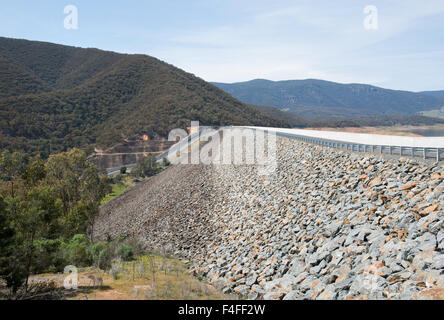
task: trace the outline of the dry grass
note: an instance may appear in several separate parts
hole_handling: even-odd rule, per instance
[[[141,256],[137,260],[129,262],[116,262],[113,267],[114,273],[91,269],[90,268],[79,271],[79,289],[72,291],[66,290],[62,290],[64,298],[72,300],[215,300],[234,299],[234,297],[223,294],[211,285],[192,276],[188,272],[188,267],[180,260],[151,255],[149,256]],[[32,281],[46,281],[50,279],[56,282],[59,287],[63,287],[64,275],[55,275],[47,274],[33,277]],[[95,287],[91,280],[86,277],[91,274],[102,277],[103,281],[103,285],[101,288]]]

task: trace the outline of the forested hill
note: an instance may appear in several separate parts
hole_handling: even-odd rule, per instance
[[[222,83],[212,83],[241,101],[250,104],[271,106],[287,110],[294,114],[307,117],[340,118],[353,118],[367,116],[401,115],[406,116],[413,115],[421,111],[440,109],[444,104],[444,96],[441,92],[419,93],[387,89],[363,84],[343,84],[321,80],[312,79],[304,80],[272,81],[260,79],[230,84]]]
[[[288,122],[257,110],[252,107],[240,102],[216,87],[190,74],[150,56],[121,54],[94,49],[86,49],[33,41],[21,40],[0,37],[0,148],[21,149],[31,153],[40,153],[45,157],[51,152],[59,152],[75,146],[91,149],[94,145],[109,146],[125,138],[144,133],[154,136],[166,136],[171,129],[188,127],[191,120],[199,120],[202,125],[239,125],[288,126]]]
[[[442,91],[427,91],[419,92],[420,94],[432,96],[436,98],[442,100],[440,101],[444,101],[444,90],[440,90]]]

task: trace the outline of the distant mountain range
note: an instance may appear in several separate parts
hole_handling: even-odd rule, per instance
[[[255,105],[271,106],[293,114],[311,119],[322,119],[326,118],[347,119],[368,116],[372,117],[386,115],[401,115],[405,116],[417,114],[422,111],[439,109],[444,106],[444,91],[424,92],[417,93],[407,91],[391,90],[363,84],[343,84],[327,81],[310,79],[306,80],[271,81],[260,79],[230,84],[224,83],[212,83],[218,87],[243,102]]]
[[[444,90],[440,91],[426,91],[420,92],[420,94],[424,94],[427,95],[432,96],[441,100],[442,101],[444,101]]]
[[[4,38],[0,37],[0,148],[19,149],[35,154],[39,153],[44,156],[73,147],[84,147],[90,150],[97,145],[104,147],[110,146],[126,138],[143,134],[166,138],[172,128],[186,128],[192,120],[199,120],[202,125],[237,125],[290,126],[286,119],[279,119],[241,102],[214,86],[190,74],[150,56],[121,54],[93,49],[85,49],[41,42]]]

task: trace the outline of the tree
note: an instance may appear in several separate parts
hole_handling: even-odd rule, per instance
[[[39,158],[34,158],[28,166],[26,166],[22,174],[22,177],[25,182],[26,185],[33,187],[37,185],[37,183],[44,179],[46,175],[45,162]]]
[[[7,205],[2,197],[0,195],[0,277],[6,281],[8,287],[14,292],[18,289],[25,279],[25,275],[20,268],[16,268],[19,264],[15,260],[14,250],[15,238],[15,232],[11,225],[11,220],[6,209]]]
[[[28,282],[28,277],[32,273],[34,262],[36,258],[35,245],[36,240],[43,238],[57,237],[58,225],[58,215],[60,211],[57,201],[53,196],[49,187],[36,187],[23,195],[16,197],[8,197],[5,201],[1,197],[0,206],[0,271],[0,275],[6,282],[8,287],[12,288],[13,294],[24,282],[26,289]]]
[[[124,175],[125,173],[126,175],[127,169],[127,168],[128,167],[124,166],[120,168],[120,174]]]
[[[148,156],[142,159],[138,162],[138,164],[133,170],[135,176],[145,177],[149,177],[154,175],[158,173],[161,169],[157,163],[156,158],[152,154],[148,154]]]
[[[107,176],[99,176],[97,168],[91,163],[87,161],[86,153],[78,149],[72,149],[71,151],[50,156],[45,166],[46,172],[46,183],[52,187],[57,198],[61,199],[62,205],[62,221],[65,231],[65,236],[70,237],[77,233],[85,233],[88,229],[92,230],[92,226],[95,218],[99,210],[100,202],[111,190]]]
[[[171,162],[169,161],[167,157],[165,157],[162,159],[162,163],[165,168],[171,165]]]
[[[11,193],[4,197],[0,194],[0,277],[6,281],[8,287],[15,293],[24,283],[26,291],[30,274],[47,271],[48,269],[59,270],[64,262],[61,253],[61,246],[65,239],[71,238],[76,234],[82,234],[86,238],[86,231],[92,227],[95,218],[99,211],[99,205],[102,198],[111,191],[108,177],[104,175],[100,176],[96,167],[87,160],[85,153],[77,149],[52,156],[45,162],[38,158],[33,158],[27,166],[20,162],[20,153],[12,154],[8,152],[4,152],[0,155],[1,159],[2,179],[9,181],[17,181],[18,193],[11,187]],[[79,243],[74,241],[73,246]]]
[[[14,223],[16,234],[16,238],[15,251],[21,255],[17,260],[22,261],[20,269],[24,269],[24,273],[26,277],[25,282],[25,288],[27,288],[29,275],[34,271],[33,266],[36,258],[36,248],[35,244],[38,239],[47,238],[56,238],[60,233],[60,222],[59,220],[61,209],[60,201],[56,199],[51,188],[47,186],[39,186],[30,190],[23,199],[19,199],[17,214],[14,218]]]
[[[11,185],[11,196],[13,197],[15,196],[14,191],[14,181],[23,171],[25,164],[25,157],[23,153],[19,152],[15,152],[11,153],[7,150],[4,150],[0,155],[0,173],[1,179],[5,181],[9,181]]]

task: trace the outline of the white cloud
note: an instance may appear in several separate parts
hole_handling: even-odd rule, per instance
[[[168,44],[151,53],[184,69],[192,72],[208,81],[232,82],[249,80],[255,78],[267,78],[273,80],[309,78],[318,78],[342,82],[359,82],[396,87],[409,86],[406,79],[397,79],[398,85],[392,83],[396,76],[395,67],[403,67],[399,64],[391,66],[390,61],[397,58],[384,54],[384,48],[396,37],[408,37],[409,30],[415,29],[419,21],[430,16],[444,13],[444,1],[425,1],[400,0],[385,1],[378,0],[373,2],[379,9],[379,31],[371,32],[364,29],[362,22],[365,17],[363,10],[369,1],[345,1],[316,3],[312,1],[287,2],[278,8],[275,4],[271,10],[253,10],[241,20],[232,21],[228,19],[223,25],[182,30],[176,30],[169,38]],[[428,58],[417,56],[412,51],[410,58],[406,52],[401,62],[415,61],[420,66],[422,59]],[[376,45],[381,47],[376,56],[372,50]],[[444,55],[437,54],[434,59],[442,59]]]

